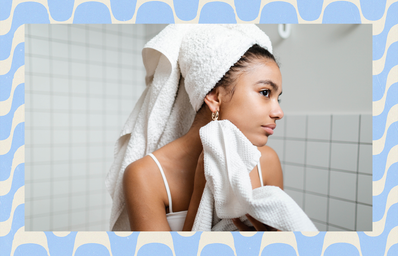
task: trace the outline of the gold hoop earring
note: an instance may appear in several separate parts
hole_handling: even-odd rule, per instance
[[[217,121],[219,116],[219,112],[217,109],[217,111],[212,113],[212,119],[213,121]]]

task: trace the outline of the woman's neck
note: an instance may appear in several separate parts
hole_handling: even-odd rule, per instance
[[[175,141],[178,145],[181,150],[181,152],[187,160],[196,162],[199,156],[203,149],[203,148],[199,133],[200,128],[208,124],[211,120],[211,112],[204,110],[198,113],[192,125],[187,133]]]

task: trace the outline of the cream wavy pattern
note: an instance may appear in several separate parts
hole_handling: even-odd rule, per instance
[[[360,244],[360,241],[358,236],[357,233],[353,232],[329,232],[325,234],[324,243],[322,249],[322,255],[324,255],[326,250],[332,245],[338,243],[349,243],[357,248],[359,252],[359,255],[362,255]]]
[[[12,145],[14,132],[16,126],[24,121],[25,108],[24,105],[22,105],[15,111],[14,116],[12,123],[11,132],[8,138],[0,141],[0,155],[4,155],[8,153]]]
[[[373,181],[373,196],[377,196],[381,194],[383,191],[385,187],[387,172],[392,165],[398,162],[398,145],[396,145],[388,152],[386,164],[385,171],[381,179],[377,180],[378,181]]]
[[[14,75],[14,80],[13,78],[12,85],[10,95],[8,99],[4,101],[0,101],[0,116],[4,116],[10,112],[12,105],[14,92],[18,85],[25,82],[24,81],[25,68],[24,66],[20,66],[16,71]]]
[[[173,256],[176,256],[174,249],[174,247],[172,237],[170,233],[163,232],[159,232],[154,234],[146,232],[144,232],[139,234],[137,241],[136,251],[134,255],[139,255],[139,252],[142,247],[148,244],[152,244],[157,243],[162,244],[166,246],[170,249],[173,254]]]
[[[393,84],[398,83],[398,65],[393,67],[392,67],[387,77],[387,81],[385,90],[383,96],[380,100],[376,101],[373,102],[373,115],[376,116],[381,115],[384,110],[384,109],[386,102],[387,94],[388,90]],[[397,33],[398,35],[398,30]]]
[[[50,255],[47,242],[47,239],[44,233],[45,232],[24,232],[24,228],[22,227],[15,233],[14,238],[12,245],[11,255],[14,255],[19,246],[22,246],[26,244],[36,244],[44,248],[48,255]]]
[[[387,238],[386,245],[386,249],[384,255],[386,256],[389,250],[392,246],[397,244],[398,230],[398,226],[396,227],[394,227],[390,232]]]
[[[382,153],[386,140],[387,132],[391,125],[396,122],[398,121],[398,104],[393,106],[389,109],[389,110],[386,121],[385,129],[383,135],[380,139],[373,141],[373,155],[378,155]]]
[[[16,208],[21,205],[24,204],[24,197],[25,191],[24,186],[20,188],[15,192],[11,208],[10,216],[7,221],[1,222],[0,223],[0,237],[5,236],[10,233],[12,225],[14,213]]]
[[[25,105],[21,105],[23,106],[18,107],[14,114],[14,118],[12,119],[12,123],[10,136],[6,139],[4,140],[0,140],[0,155],[4,155],[8,153],[6,152],[9,152],[11,147],[14,135],[14,131],[16,126],[21,123],[24,122],[25,109]]]
[[[382,234],[386,225],[388,209],[393,205],[398,203],[398,196],[397,198],[398,190],[398,186],[395,186],[395,187],[391,189],[386,201],[386,209],[387,209],[384,213],[383,218],[376,222],[373,222],[373,232],[365,232],[371,236],[378,236]]]
[[[386,58],[388,50],[393,43],[398,42],[398,25],[394,25],[390,30],[387,37],[386,44],[383,56],[380,59],[376,60],[373,61],[373,74],[376,75],[380,74],[383,71]]]
[[[106,233],[104,232],[78,232],[76,236],[74,245],[73,250],[73,255],[75,255],[76,251],[80,246],[91,243],[98,244],[100,244],[106,247],[110,253],[111,252],[110,243],[110,242]]]
[[[18,27],[14,34],[14,36],[11,48],[10,56],[6,59],[4,60],[0,60],[0,75],[4,75],[8,73],[9,72],[11,68],[12,62],[14,56],[14,52],[17,45],[24,42],[24,26],[19,26],[21,27]],[[0,116],[3,111],[4,110],[0,110]],[[24,76],[20,77],[23,78],[23,77]],[[1,23],[0,26],[1,28]]]
[[[14,175],[14,172],[17,166],[23,163],[24,163],[25,151],[25,146],[23,145],[17,149],[14,155],[13,162],[12,160],[11,172],[9,178],[3,181],[0,181],[0,196],[2,196],[6,195],[10,192]]]
[[[262,251],[268,246],[276,243],[285,244],[291,246],[296,253],[298,255],[299,255],[299,251],[297,247],[297,245],[296,238],[293,232],[279,233],[275,232],[277,233],[264,233],[262,239],[261,243],[260,252],[264,252]]]
[[[72,245],[72,255],[78,254],[79,248],[91,245],[99,245],[103,247],[97,247],[108,251],[110,255],[114,255],[112,245],[113,239],[128,239],[134,245],[135,251],[129,255],[144,255],[140,250],[160,245],[170,249],[171,255],[181,255],[179,249],[183,249],[184,244],[177,244],[177,238],[183,241],[190,241],[197,246],[197,252],[192,254],[201,255],[206,249],[206,245],[218,245],[222,248],[229,248],[236,256],[238,251],[239,236],[234,236],[230,233],[150,233],[140,233],[136,236],[129,232],[117,232],[113,238],[105,232],[78,232],[74,238]],[[17,226],[13,231],[13,224],[19,220],[14,219],[17,207],[24,204],[24,186],[17,189],[14,195],[10,195],[11,187],[14,178],[14,170],[19,164],[23,163],[24,147],[22,146],[14,153],[11,170],[7,170],[10,174],[9,178],[0,182],[0,197],[13,197],[11,213],[7,220],[0,222],[0,246],[7,235],[13,234],[13,241],[9,251],[13,255],[26,244],[36,244],[51,256],[50,241],[44,232],[24,232],[24,227]],[[382,152],[385,146],[386,132],[390,126],[395,124],[398,120],[398,104],[394,104],[390,109],[384,109],[388,90],[397,80],[397,66],[393,66],[389,72],[384,94],[380,100],[373,102],[374,116],[378,116],[384,111],[388,112],[383,138],[374,141],[373,154],[385,154],[387,160],[385,169],[381,179],[373,182],[373,196],[382,195],[386,181],[387,173],[392,165],[397,162],[398,150],[398,145],[394,146],[387,152]],[[382,255],[387,255],[390,248],[397,244],[398,238],[398,227],[392,227],[387,216],[389,210],[393,211],[398,203],[398,186],[394,186],[387,194],[383,218],[373,224],[373,232],[363,232],[369,237],[377,237],[388,232],[385,240],[381,241],[386,249]],[[352,244],[358,251],[358,255],[366,255],[361,249],[361,239],[356,232],[331,232],[309,233],[303,232],[304,239],[315,238],[320,235],[324,235],[320,243],[311,246],[319,246],[322,256],[328,249],[341,244]],[[276,244],[284,246],[298,255],[302,255],[297,237],[301,233],[285,232],[283,233],[264,233],[261,237],[259,244],[253,244],[259,251],[253,255],[260,255],[265,250]],[[398,1],[394,0],[387,0],[384,13],[378,21],[372,21],[365,18],[362,12],[360,0],[345,1],[354,4],[358,9],[361,23],[373,24],[373,36],[379,35],[384,31],[388,9]],[[373,75],[377,75],[384,71],[389,47],[397,41],[398,25],[394,24],[388,32],[382,58],[373,61]],[[15,31],[9,56],[5,59],[0,61],[0,76],[8,73],[11,69],[16,46],[23,42],[24,27],[20,26]],[[15,110],[10,137],[0,142],[0,154],[10,154],[11,143],[16,125],[24,121],[24,105]],[[6,100],[0,102],[0,117],[10,112],[13,94],[17,86],[23,82],[24,65],[15,72],[11,87],[11,96]],[[342,1],[332,0],[323,1],[319,17],[315,20],[307,21],[299,13],[297,0],[286,0],[284,1],[272,1],[290,4],[296,11],[298,23],[321,23],[323,19],[325,10],[330,4]],[[131,19],[124,21],[117,20],[112,12],[111,4],[112,0],[96,1],[94,2],[101,3],[108,8],[112,23],[135,23],[139,7],[151,1],[137,0],[134,14]],[[11,11],[9,17],[0,21],[0,36],[7,34],[12,27],[14,10],[21,4],[32,1],[24,0],[12,1]],[[73,10],[70,18],[62,22],[55,21],[50,13],[47,0],[38,0],[33,1],[42,5],[48,11],[50,23],[73,23],[75,11],[81,4],[94,1],[85,0],[74,0]],[[202,1],[198,0],[198,9],[195,17],[189,21],[183,21],[176,16],[174,0],[162,1],[170,7],[173,13],[175,22],[182,22],[197,23],[203,6],[213,1],[206,0]],[[228,4],[235,13],[236,22],[246,23],[238,18],[234,1],[218,1]],[[62,239],[74,234],[69,232],[54,232],[56,239]],[[262,1],[260,5],[258,17],[250,22],[260,22],[261,10],[270,2]],[[242,239],[251,235],[245,234]]]

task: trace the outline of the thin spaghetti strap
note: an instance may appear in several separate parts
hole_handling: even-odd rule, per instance
[[[258,168],[258,172],[261,185],[261,187],[264,186],[263,181],[261,167],[260,163],[260,159],[259,159],[257,167]]]
[[[155,156],[152,153],[148,154],[148,155],[152,157],[153,161],[154,160],[158,167],[161,173],[164,183],[168,197],[169,205],[169,213],[173,213],[172,208],[172,203],[171,194],[169,188],[168,183],[163,170],[160,164]]]

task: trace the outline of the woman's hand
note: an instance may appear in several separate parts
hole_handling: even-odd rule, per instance
[[[240,231],[280,231],[276,229],[260,222],[248,214],[246,214],[246,216],[252,224],[253,226],[254,227],[248,226],[242,222],[239,218],[232,219],[232,220],[234,224],[239,230]]]

